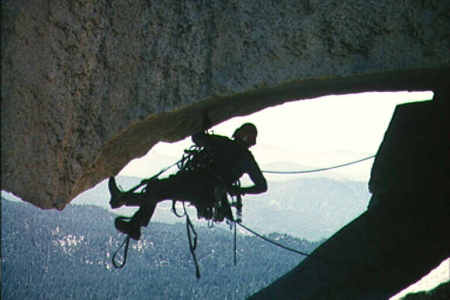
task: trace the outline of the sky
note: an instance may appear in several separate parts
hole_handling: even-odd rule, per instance
[[[375,154],[382,140],[396,105],[402,103],[428,100],[432,99],[432,92],[372,92],[366,93],[328,96],[291,102],[268,108],[247,116],[234,118],[213,127],[212,131],[216,134],[231,136],[235,128],[246,122],[253,122],[258,128],[257,144],[250,149],[263,170],[290,170],[322,168],[357,160]],[[176,143],[158,143],[143,157],[133,160],[121,171],[120,175],[143,177],[148,177],[163,167],[158,161],[168,164],[176,161],[181,157],[183,150],[193,144],[188,138]],[[333,171],[327,171],[320,175],[362,181],[368,181],[373,160],[369,160],[362,163]],[[267,175],[269,180],[281,180],[293,177],[292,175]]]

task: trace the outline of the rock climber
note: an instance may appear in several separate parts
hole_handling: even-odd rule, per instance
[[[118,189],[114,177],[110,177],[108,185],[111,196],[110,204],[112,208],[118,208],[122,206],[135,206],[140,207],[129,220],[119,217],[115,221],[115,226],[117,230],[128,235],[133,239],[139,240],[141,235],[141,227],[148,225],[158,203],[165,200],[183,201],[188,202],[196,206],[199,217],[210,218],[211,211],[207,209],[216,202],[226,200],[226,194],[234,195],[257,194],[267,191],[267,183],[258,165],[249,149],[256,144],[257,128],[253,123],[246,123],[235,130],[231,139],[227,137],[213,134],[209,134],[203,131],[197,133],[192,136],[193,143],[202,148],[208,153],[209,161],[204,163],[204,167],[177,173],[166,178],[148,180],[147,185],[142,192],[123,192]],[[252,181],[253,185],[246,187],[232,185],[246,173]],[[210,123],[208,117],[204,124]]]

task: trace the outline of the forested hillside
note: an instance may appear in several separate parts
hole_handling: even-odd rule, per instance
[[[197,226],[199,244],[196,252],[200,265],[201,277],[198,281],[195,276],[195,268],[189,251],[186,233],[185,224],[173,224],[153,223],[143,231],[143,238],[139,242],[131,241],[126,266],[120,270],[113,268],[111,261],[111,256],[125,237],[117,233],[113,227],[114,215],[103,209],[92,206],[69,206],[61,212],[50,210],[43,211],[28,204],[2,199],[2,299],[204,299],[242,299],[263,287],[298,264],[304,257],[279,248],[252,236],[238,235],[237,244],[237,265],[233,265],[233,232],[216,227],[210,228]],[[285,245],[309,253],[319,244],[274,233],[269,237]]]

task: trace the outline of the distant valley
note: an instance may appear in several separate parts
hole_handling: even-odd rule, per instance
[[[259,195],[246,195],[243,200],[244,204],[243,213],[243,223],[263,233],[277,232],[289,234],[298,237],[316,241],[329,237],[343,226],[365,211],[370,197],[366,183],[347,180],[343,181],[322,177],[306,177],[285,181],[269,181],[269,192]],[[85,192],[72,201],[72,204],[87,204],[94,205],[109,209],[109,193],[106,180],[92,189]],[[172,223],[181,222],[171,212],[171,202],[167,201],[158,205],[153,221]],[[120,176],[116,178],[119,185],[124,189],[128,189],[139,183],[141,179],[136,177]],[[122,208],[111,212],[130,216],[137,208]]]

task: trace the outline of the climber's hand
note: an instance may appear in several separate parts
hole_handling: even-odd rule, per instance
[[[228,192],[231,196],[235,196],[240,195],[242,194],[242,190],[241,188],[236,186],[231,186],[233,187],[229,188]]]

